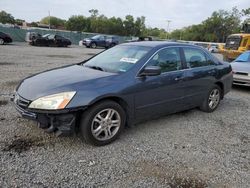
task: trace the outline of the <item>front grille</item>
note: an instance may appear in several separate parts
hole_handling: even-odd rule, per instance
[[[21,108],[23,109],[27,109],[30,103],[30,101],[21,97],[20,95],[16,94],[14,100],[15,104]]]
[[[235,36],[233,37],[228,37],[225,45],[225,49],[238,50],[239,47],[241,42],[241,37],[239,36]]]

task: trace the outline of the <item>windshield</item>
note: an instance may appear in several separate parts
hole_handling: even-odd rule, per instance
[[[127,71],[135,65],[141,58],[145,56],[147,52],[152,48],[149,47],[123,45],[125,46],[117,46],[105,51],[102,53],[91,59],[84,64],[85,68],[86,67],[92,68],[104,71],[117,73],[121,72],[125,72]]]
[[[236,58],[235,62],[249,62],[250,64],[250,52],[246,52],[242,54],[237,58]]]
[[[48,37],[50,34],[46,34],[41,37],[45,38]]]
[[[98,39],[102,36],[100,35],[95,35],[97,36],[93,36],[92,39]]]

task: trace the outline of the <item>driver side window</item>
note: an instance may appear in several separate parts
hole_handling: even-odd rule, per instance
[[[179,70],[181,69],[181,63],[180,52],[179,48],[167,48],[161,50],[148,62],[147,66],[158,66],[162,69],[161,70],[162,73],[167,72]]]

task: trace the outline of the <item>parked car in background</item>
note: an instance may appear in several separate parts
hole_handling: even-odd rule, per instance
[[[29,43],[30,44],[31,44],[33,43],[31,42],[37,38],[41,38],[42,36],[42,35],[36,32],[27,32],[25,37],[25,41]]]
[[[12,38],[7,34],[2,32],[0,32],[0,45],[3,45],[7,43],[11,43],[12,42]]]
[[[218,44],[210,44],[208,47],[208,51],[212,53],[218,53],[219,52],[219,48]]]
[[[250,86],[250,51],[246,51],[233,61],[231,64],[233,71],[233,84],[235,85]]]
[[[98,35],[95,36],[90,38],[87,38],[79,42],[81,44],[79,45],[84,45],[89,48],[95,48],[100,47],[109,48],[114,46],[118,44],[119,44],[119,42],[118,37],[114,36]]]
[[[69,47],[67,46],[71,45],[71,41],[70,40],[59,35],[51,34],[45,34],[47,35],[33,37],[31,40],[30,44],[36,46],[43,46],[60,47]]]
[[[125,41],[128,42],[133,42],[146,41],[153,41],[153,38],[150,36],[143,36],[139,37],[131,37],[131,39]]]
[[[232,84],[232,70],[230,64],[222,62],[200,47],[181,43],[148,41],[149,42],[141,42],[125,43],[114,47],[78,64],[55,69],[31,76],[23,80],[17,88],[13,98],[16,108],[23,117],[38,121],[41,128],[45,129],[50,132],[56,132],[56,134],[67,134],[79,131],[85,141],[94,145],[105,145],[115,140],[122,131],[125,125],[135,123],[164,115],[197,107],[206,112],[213,112],[218,106],[223,97],[230,91]]]

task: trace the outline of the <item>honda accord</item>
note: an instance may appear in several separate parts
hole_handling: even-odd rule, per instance
[[[233,76],[230,64],[222,62],[212,55],[206,50],[200,47],[188,44],[151,41],[143,42],[127,43],[116,46],[78,64],[58,68],[34,75],[25,79],[19,84],[13,97],[14,104],[19,113],[24,117],[37,121],[39,126],[49,132],[54,132],[59,135],[63,134],[80,133],[81,137],[88,143],[99,146],[110,143],[116,139],[120,134],[125,126],[168,114],[177,112],[197,107],[206,112],[213,112],[218,106],[221,100],[231,89]]]

